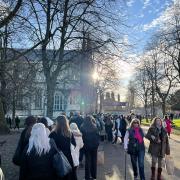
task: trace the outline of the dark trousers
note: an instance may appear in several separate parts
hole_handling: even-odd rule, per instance
[[[16,129],[16,127],[19,131],[19,122],[17,125],[16,123],[14,129]]]
[[[145,180],[144,169],[144,161],[145,151],[143,150],[138,152],[136,152],[138,153],[134,155],[130,155],[131,159],[132,167],[133,167],[134,177],[137,177],[138,175],[137,163],[138,161],[139,172],[140,178],[141,180]]]
[[[107,136],[108,141],[111,142],[112,142],[113,138],[112,129],[111,128],[107,128],[106,130]]]
[[[122,138],[121,136],[122,143],[124,143],[124,139],[126,132],[126,130],[120,130],[121,134]]]
[[[79,158],[79,162],[82,163],[84,154],[84,148],[81,148],[80,151]]]
[[[90,177],[93,177],[91,178],[96,179],[97,173],[97,149],[93,149],[91,150],[85,150],[85,178],[86,180],[90,180]]]

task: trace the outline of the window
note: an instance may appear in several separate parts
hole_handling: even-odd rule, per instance
[[[37,90],[35,96],[35,109],[41,109],[42,107],[42,91],[41,90]]]
[[[57,111],[65,109],[64,108],[63,100],[63,96],[59,95],[60,94],[55,94],[54,99],[54,110]]]
[[[18,95],[16,99],[16,108],[19,109],[23,109],[23,97],[19,95]]]
[[[73,99],[71,95],[70,97],[70,105],[74,104],[73,103]]]
[[[69,104],[73,105],[77,104],[77,100],[76,96],[70,96],[69,103]]]

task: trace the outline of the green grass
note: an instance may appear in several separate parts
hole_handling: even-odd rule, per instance
[[[173,121],[176,127],[176,128],[180,128],[180,119],[174,119]]]
[[[178,135],[180,135],[180,119],[174,119],[173,122],[175,124],[175,128],[174,126],[172,133]],[[150,126],[151,122],[151,121],[149,118],[147,123],[145,118],[144,120],[143,118],[142,123],[143,124],[141,125]]]

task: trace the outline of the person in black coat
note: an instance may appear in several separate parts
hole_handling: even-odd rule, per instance
[[[16,116],[15,121],[15,125],[14,129],[18,128],[16,129],[20,130],[19,129],[20,120],[18,116]]]
[[[91,116],[87,116],[84,121],[81,127],[82,136],[84,144],[85,156],[85,178],[86,180],[90,180],[90,176],[91,177],[94,179],[96,179],[97,173],[97,152],[99,144],[100,136],[99,138],[98,130],[96,126],[96,122],[94,118]]]
[[[70,123],[68,124],[75,123],[76,123],[79,129],[80,129],[82,124],[84,120],[82,116],[81,117],[80,113],[75,113],[75,115],[70,119]]]
[[[55,141],[56,144],[58,149],[62,151],[67,158],[69,162],[72,167],[72,172],[68,174],[68,175],[61,179],[64,180],[77,180],[76,169],[74,166],[72,157],[71,152],[71,145],[72,143],[75,147],[76,145],[76,143],[73,135],[70,130],[67,118],[63,115],[59,115],[56,120],[57,122],[54,132],[53,130],[49,136],[51,138]]]
[[[56,172],[54,168],[53,167],[53,158],[54,156],[57,152],[55,148],[54,147],[53,140],[50,139],[47,134],[45,126],[41,123],[38,123],[33,126],[31,133],[30,140],[29,138],[29,143],[26,147],[23,152],[20,169],[20,173],[19,180],[56,180],[57,178]]]
[[[120,133],[119,134],[120,130],[120,124],[121,120],[119,116],[118,118],[118,115],[116,115],[114,116],[115,124],[114,130],[115,134],[115,138],[114,139],[113,144],[116,144]]]
[[[32,127],[36,122],[36,118],[32,116],[30,116],[26,118],[25,123],[25,128],[22,132],[17,146],[15,153],[13,157],[13,163],[16,165],[20,166],[21,158],[22,153],[27,144],[28,144],[31,131]]]
[[[105,116],[105,129],[107,136],[109,142],[112,142],[113,138],[113,134],[112,131],[113,127],[113,123],[111,119],[111,116],[107,116],[106,118]]]
[[[126,132],[127,127],[127,123],[124,116],[122,114],[120,117],[120,127],[121,137],[122,143],[124,143],[124,139]]]

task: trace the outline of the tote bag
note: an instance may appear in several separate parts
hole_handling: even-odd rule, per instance
[[[167,173],[169,175],[173,175],[174,173],[174,161],[172,157],[168,155],[165,157],[165,161]]]
[[[79,165],[79,159],[74,145],[72,143],[71,146],[71,154],[73,161],[74,167],[80,166]]]
[[[65,155],[64,155],[62,151],[58,150],[57,146],[56,145],[54,141],[53,145],[54,143],[54,148],[56,149],[57,153],[54,155],[53,160],[53,167],[56,171],[57,176],[61,178],[65,176],[71,172],[72,170],[72,168],[68,160]]]

